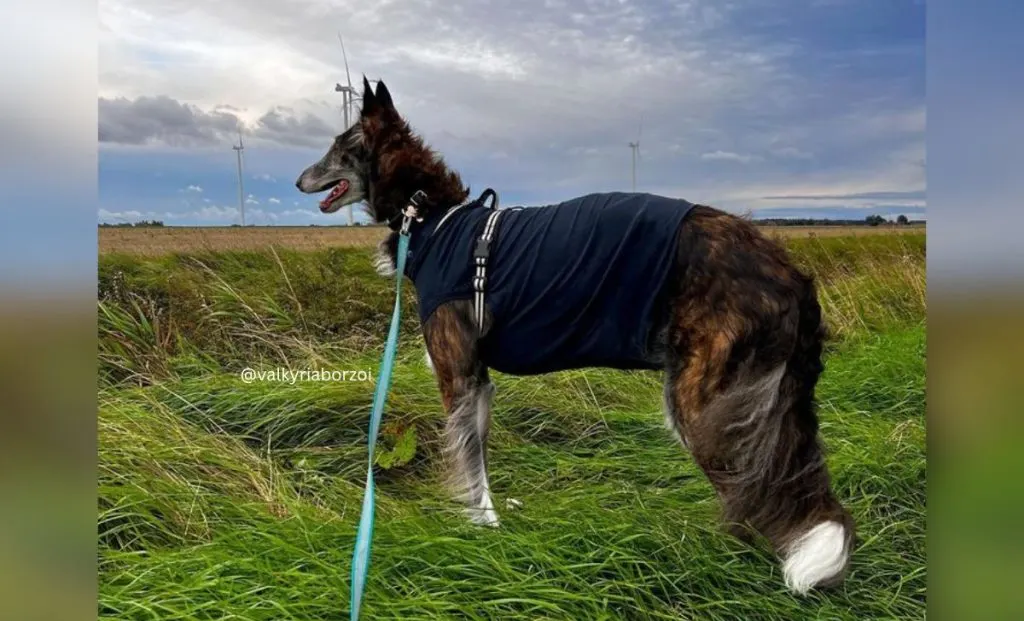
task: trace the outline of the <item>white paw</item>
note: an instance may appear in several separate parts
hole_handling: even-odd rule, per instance
[[[382,243],[378,248],[374,261],[374,269],[380,276],[389,277],[393,276],[397,270],[397,268],[388,252],[387,253],[386,244]]]
[[[522,509],[523,505],[522,501],[512,498],[506,498],[506,509],[511,510]]]
[[[496,512],[492,509],[488,508],[470,508],[466,510],[471,522],[477,525],[486,526],[496,528],[501,525]]]
[[[429,352],[425,352],[425,363],[432,373],[433,373],[435,369],[431,358]]]

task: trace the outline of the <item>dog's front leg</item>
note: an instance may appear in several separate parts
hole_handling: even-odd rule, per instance
[[[479,358],[471,306],[468,302],[458,301],[443,305],[436,310],[424,326],[424,334],[448,418],[445,433],[445,454],[449,461],[450,483],[457,497],[466,504],[468,515],[473,523],[496,527],[500,524],[492,501],[487,471],[487,442],[490,425],[490,410],[494,389],[485,367]]]

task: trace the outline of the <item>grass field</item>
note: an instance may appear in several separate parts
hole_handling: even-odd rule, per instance
[[[386,230],[381,227],[207,227],[99,228],[98,244],[100,253],[126,253],[149,256],[157,256],[172,252],[192,253],[237,250],[261,250],[271,245],[294,250],[321,250],[332,247],[360,247],[374,244],[382,238]],[[910,234],[921,234],[924,229],[922,225],[869,227],[865,226],[767,226],[762,229],[771,236],[783,238]]]
[[[837,492],[854,513],[860,533],[850,577],[839,590],[798,598],[785,591],[777,564],[765,548],[747,547],[719,531],[714,491],[662,425],[658,374],[589,370],[522,379],[495,374],[497,389],[491,445],[491,482],[503,521],[501,530],[469,527],[440,487],[439,433],[444,421],[434,380],[424,365],[413,294],[407,290],[399,353],[378,463],[378,510],[371,571],[364,607],[365,619],[920,619],[925,617],[925,236],[909,235],[791,239],[787,243],[797,261],[818,276],[826,317],[834,334],[820,388],[822,431]],[[376,371],[392,303],[393,283],[374,275],[366,248],[286,249],[210,251],[143,257],[128,251],[100,256],[99,317],[99,617],[107,619],[347,619],[349,563],[365,474],[366,428],[373,384],[363,381],[242,382],[243,367]],[[509,497],[523,502],[517,510],[504,508]]]
[[[189,227],[99,228],[99,253],[127,253],[150,256],[157,256],[171,252],[219,252],[235,250],[255,250],[264,249],[271,245],[294,250],[321,250],[332,247],[360,247],[373,245],[385,235],[386,229],[382,227]]]

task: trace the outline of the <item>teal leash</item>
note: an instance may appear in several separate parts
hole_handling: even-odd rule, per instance
[[[401,311],[401,297],[402,283],[409,243],[408,227],[410,218],[407,214],[401,229],[396,260],[396,297],[386,345],[375,388],[371,413],[368,443],[368,470],[352,562],[350,593],[350,621],[358,621],[369,565],[369,560],[374,524],[375,502],[375,488],[373,470],[375,455],[375,448],[383,410],[391,378],[397,346]]]

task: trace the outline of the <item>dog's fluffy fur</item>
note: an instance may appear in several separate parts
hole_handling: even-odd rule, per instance
[[[665,369],[665,415],[668,426],[692,455],[717,490],[730,531],[747,539],[754,531],[766,537],[781,558],[786,584],[796,593],[841,582],[847,570],[854,533],[853,519],[833,495],[819,437],[814,392],[822,367],[821,356],[825,334],[813,281],[793,266],[782,247],[762,236],[750,222],[710,207],[697,205],[679,228],[679,248],[665,320],[657,329],[656,362]],[[398,113],[383,82],[374,92],[364,77],[363,111],[358,123],[336,139],[326,156],[303,172],[296,184],[304,192],[320,192],[347,180],[349,189],[323,210],[334,211],[342,205],[365,199],[369,215],[377,222],[393,221],[417,189],[427,193],[424,211],[445,210],[464,201],[469,194],[460,177],[423,143]],[[479,354],[470,300],[444,303],[422,326],[429,357],[448,415],[446,454],[451,463],[452,480],[474,523],[498,525],[487,474],[487,442],[493,386]],[[398,235],[394,232],[381,243],[377,269],[393,275]],[[486,316],[484,334],[492,318]]]

